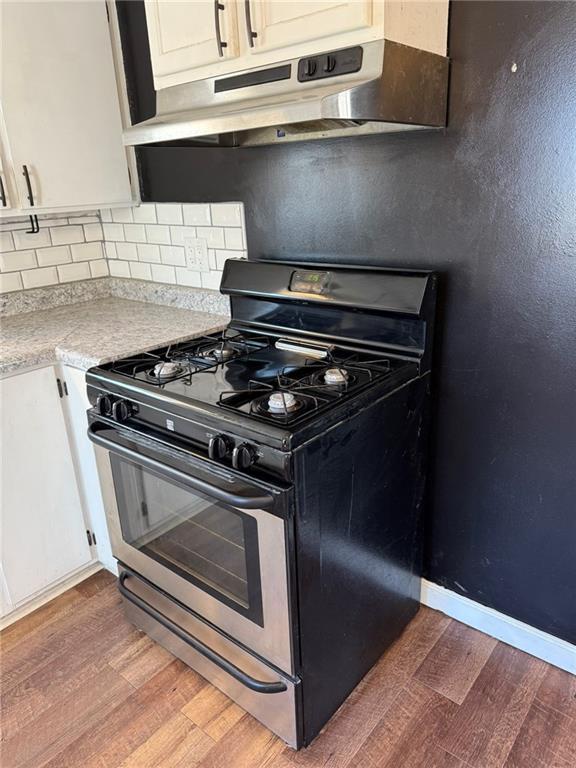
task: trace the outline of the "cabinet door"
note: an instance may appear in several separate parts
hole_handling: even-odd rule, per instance
[[[336,47],[340,44],[337,39],[330,41],[325,39],[361,30],[366,30],[374,25],[373,0],[355,0],[348,2],[329,0],[292,2],[284,0],[250,0],[250,7],[253,31],[256,35],[253,47],[249,48],[253,54],[297,46],[304,43],[318,41],[315,50],[319,52],[326,47]],[[293,55],[287,50],[284,55],[287,59]],[[346,45],[345,38],[341,42]]]
[[[10,601],[15,607],[90,562],[93,558],[87,542],[85,525],[65,423],[53,368],[49,367],[0,380],[1,431],[0,452],[1,487],[0,492],[0,535],[1,561]]]
[[[106,9],[104,0],[79,2],[57,2],[50,0],[44,2],[0,2],[0,69],[2,73],[0,98],[21,206],[25,211],[30,207],[23,167],[28,168],[35,204],[40,209],[95,207],[130,202],[131,196],[126,155],[122,142],[122,128]]]
[[[116,562],[112,554],[96,463],[94,448],[87,435],[87,417],[86,412],[90,405],[86,391],[85,372],[65,365],[64,372],[68,393],[63,402],[65,407],[76,464],[79,470],[79,485],[85,511],[96,540],[96,548],[99,560],[110,572],[117,573]]]
[[[238,54],[237,19],[236,3],[231,0],[146,0],[145,5],[153,73],[157,89],[181,82],[187,82],[211,76],[230,69],[230,63]],[[185,73],[186,77],[178,77],[178,73]]]

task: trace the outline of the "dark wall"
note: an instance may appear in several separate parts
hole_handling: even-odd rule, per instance
[[[144,200],[212,201],[241,200],[245,203],[250,258],[274,257],[433,268],[442,272],[442,340],[437,353],[437,390],[432,519],[428,539],[428,577],[448,588],[567,640],[576,640],[576,4],[552,2],[452,2],[450,29],[451,81],[448,131],[250,149],[146,148],[139,151]],[[125,52],[137,119],[153,112],[142,9],[136,2],[120,10],[131,17]]]

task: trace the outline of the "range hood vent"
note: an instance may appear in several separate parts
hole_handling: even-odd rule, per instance
[[[298,79],[303,60],[289,60],[270,68],[247,70],[232,77],[216,78],[170,87],[157,92],[157,116],[124,131],[124,143],[130,146],[190,139],[233,146],[246,146],[347,136],[445,127],[446,122],[449,58],[388,40],[370,42],[360,48],[362,64],[360,71],[336,77],[303,82]],[[274,71],[283,74],[274,81]]]

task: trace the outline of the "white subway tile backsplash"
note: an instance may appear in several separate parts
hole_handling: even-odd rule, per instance
[[[91,223],[83,224],[85,240],[88,242],[93,241],[103,241],[103,234],[102,225],[98,222],[95,223]]]
[[[159,204],[157,207],[156,212],[158,224],[178,225],[183,223],[182,208],[181,204]]]
[[[67,225],[69,226],[54,227],[50,228],[50,233],[52,241],[52,245],[60,245],[84,242],[84,231],[82,225]]]
[[[102,246],[101,242],[91,242],[87,243],[77,244],[71,246],[72,254],[72,258],[74,262],[87,261],[103,258]]]
[[[181,267],[176,267],[176,277],[177,283],[184,286],[197,287],[202,287],[201,277],[201,273]]]
[[[137,247],[138,259],[142,262],[154,263],[158,263],[161,261],[160,254],[160,249],[158,245],[152,244],[138,244]]]
[[[168,225],[146,225],[146,235],[148,242],[159,244],[170,244],[170,231]]]
[[[184,224],[189,225],[195,225],[206,226],[212,223],[210,212],[210,206],[207,204],[185,204],[182,206],[183,210],[183,214]]]
[[[72,263],[57,267],[59,280],[61,283],[87,279],[91,277],[90,265],[86,262],[79,262],[77,263]]]
[[[39,268],[21,272],[24,288],[33,288],[55,284],[59,282],[57,268],[55,267],[48,267],[44,268]]]
[[[112,210],[112,221],[118,223],[129,223],[133,222],[132,208],[117,208]]]
[[[122,224],[112,223],[103,223],[103,233],[105,241],[124,241],[124,230]]]
[[[162,245],[160,248],[161,261],[165,264],[180,266],[185,266],[186,264],[185,252],[183,247],[175,246],[166,246]]]
[[[14,244],[11,232],[0,232],[0,253],[4,253],[10,251],[14,249]]]
[[[221,271],[223,269],[225,261],[230,258],[240,258],[243,256],[242,252],[223,250],[215,250],[216,269]]]
[[[219,290],[220,286],[221,278],[221,272],[216,271],[207,272],[201,273],[201,277],[202,287],[205,288],[215,290]]]
[[[223,228],[215,227],[197,227],[196,230],[197,237],[206,240],[209,248],[225,248],[224,230]]]
[[[23,286],[20,272],[14,272],[16,273],[0,274],[0,293],[5,293],[22,290]]]
[[[124,229],[125,237],[126,241],[141,243],[146,243],[146,232],[144,224],[125,224]]]
[[[109,268],[111,276],[122,277],[130,277],[129,262],[117,260],[109,262]]]
[[[48,248],[43,248],[36,251],[37,260],[40,267],[47,266],[53,266],[67,263],[72,261],[70,246],[66,245],[62,246],[55,246]]]
[[[212,218],[212,225],[231,226],[237,226],[239,227],[243,225],[242,206],[240,203],[221,203],[219,204],[211,204]]]
[[[156,223],[156,208],[154,204],[145,203],[133,209],[133,219],[135,223]]]
[[[15,248],[21,250],[39,248],[52,245],[53,244],[50,238],[50,233],[49,229],[41,228],[39,232],[34,234],[27,233],[26,231],[16,231],[12,232]]]
[[[116,259],[117,257],[116,243],[112,242],[104,242],[104,246],[105,254],[106,259]]]
[[[119,259],[135,261],[138,260],[137,250],[137,246],[132,243],[117,243],[116,246],[117,256]]]
[[[243,250],[244,246],[243,239],[243,232],[242,228],[230,228],[226,227],[224,231],[225,243],[225,248],[233,250]]]
[[[184,237],[196,237],[196,228],[189,226],[170,226],[171,237],[172,245],[177,245],[184,246]]]
[[[0,254],[0,271],[5,272],[12,272],[26,269],[35,268],[37,265],[35,252],[31,250],[29,251],[14,251]]]
[[[147,280],[151,280],[152,278],[150,265],[146,263],[136,262],[131,262],[129,266],[131,277],[136,279]]]
[[[103,277],[109,274],[108,262],[104,259],[89,262],[90,271],[93,278]]]
[[[135,208],[103,209],[96,216],[90,211],[83,215],[64,214],[39,217],[41,230],[38,234],[30,234],[25,231],[29,224],[26,217],[0,222],[0,293],[109,275],[219,290],[223,263],[230,257],[246,257],[246,243],[243,220],[243,206],[237,203],[211,204],[145,203]],[[210,270],[202,273],[186,266],[185,240],[189,238],[198,238],[205,241],[208,248]]]
[[[174,267],[171,266],[151,264],[152,275],[152,279],[159,282],[168,283],[175,283],[176,279]]]

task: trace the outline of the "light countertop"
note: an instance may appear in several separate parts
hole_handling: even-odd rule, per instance
[[[85,370],[92,366],[191,338],[223,328],[229,320],[228,316],[156,304],[112,297],[99,299],[6,317],[0,319],[0,375],[44,364],[48,365],[59,362]]]

